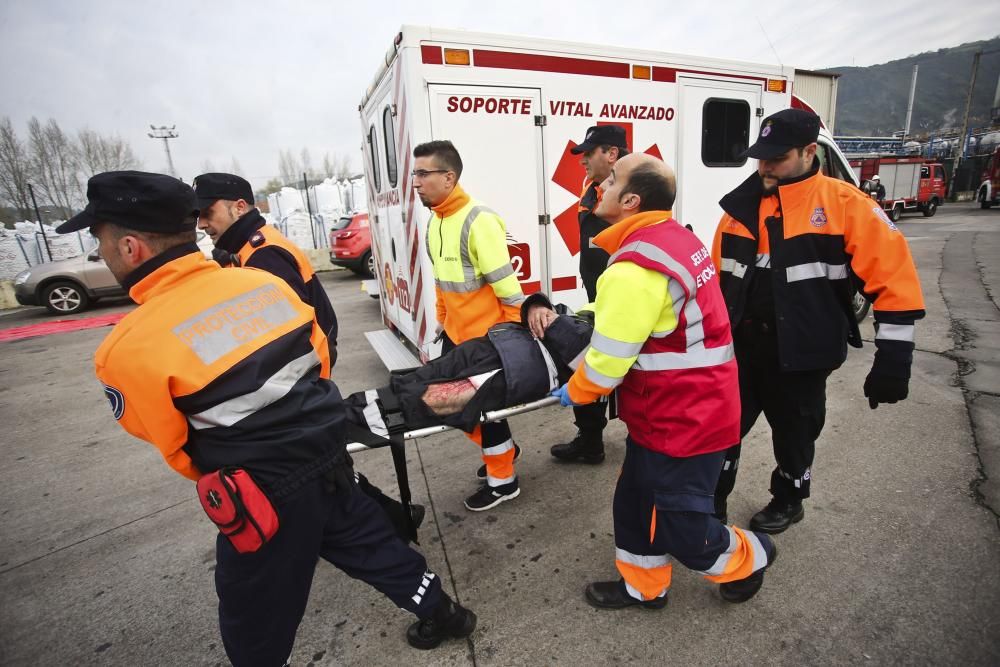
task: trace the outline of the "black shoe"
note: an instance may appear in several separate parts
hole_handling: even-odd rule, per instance
[[[476,475],[477,479],[482,480],[486,480],[487,476],[486,467],[484,463],[477,471]],[[513,461],[517,461],[520,457],[521,453],[521,448],[515,443],[514,447],[515,449],[515,453]]]
[[[732,603],[740,603],[748,601],[759,591],[762,585],[766,569],[772,565],[776,558],[777,550],[776,546],[767,535],[756,535],[766,550],[767,556],[767,565],[743,579],[720,584],[719,588],[721,597],[725,600]]]
[[[560,443],[551,447],[550,452],[553,457],[566,462],[580,462],[590,464],[600,464],[605,460],[604,444],[599,433],[596,437],[578,432],[575,438],[568,443]]]
[[[787,502],[773,498],[766,507],[752,517],[749,523],[749,528],[754,531],[770,534],[777,534],[786,530],[791,524],[801,521],[804,516],[804,509],[801,502]]]
[[[482,511],[490,509],[502,503],[517,497],[520,492],[517,480],[511,483],[495,487],[484,485],[475,493],[468,497],[464,502],[465,507],[471,511]]]
[[[620,609],[637,605],[647,609],[663,609],[667,604],[668,600],[666,592],[663,596],[650,600],[639,600],[633,597],[626,592],[623,579],[615,581],[595,582],[587,585],[585,589],[585,598],[588,604],[596,608],[605,609]]]
[[[412,647],[424,650],[432,649],[440,645],[442,641],[448,638],[463,638],[469,636],[475,629],[477,621],[476,615],[471,611],[454,602],[442,590],[440,602],[430,617],[416,622],[410,625],[407,631],[407,641]]]

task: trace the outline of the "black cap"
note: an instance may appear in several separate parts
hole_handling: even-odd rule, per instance
[[[820,117],[814,113],[800,109],[785,109],[769,116],[762,122],[758,140],[740,156],[766,160],[775,158],[787,152],[791,149],[803,147],[817,141],[820,125]]]
[[[226,173],[206,173],[198,176],[194,179],[193,187],[196,193],[198,205],[202,210],[210,206],[217,200],[226,200],[235,201],[241,199],[253,206],[255,202],[254,193],[248,181],[237,175]]]
[[[623,149],[627,149],[626,136],[624,128],[617,125],[599,125],[588,128],[583,142],[571,149],[571,154],[580,154],[590,151],[599,146],[614,146]]]
[[[88,204],[83,211],[57,227],[56,232],[61,234],[88,228],[100,222],[112,223],[132,230],[160,233],[177,233],[193,229],[198,212],[194,192],[190,186],[171,176],[137,171],[117,171],[98,174],[89,179],[87,191]]]

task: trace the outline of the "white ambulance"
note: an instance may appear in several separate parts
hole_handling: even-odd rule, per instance
[[[678,171],[678,193],[674,214],[709,246],[722,211],[717,201],[756,169],[756,161],[738,157],[756,138],[762,118],[787,107],[810,107],[793,95],[795,69],[639,50],[404,25],[388,51],[360,105],[373,249],[379,268],[377,280],[386,332],[369,334],[370,341],[390,368],[413,362],[398,351],[397,336],[424,359],[435,357],[435,294],[432,267],[424,243],[430,213],[415,194],[411,177],[413,147],[428,140],[451,139],[465,163],[460,183],[469,194],[497,212],[506,223],[511,258],[525,294],[541,291],[574,308],[586,303],[586,295],[578,275],[578,201],[586,177],[578,156],[569,153],[591,125],[614,124],[624,126],[630,149],[659,156]],[[857,177],[825,128],[819,136],[823,171],[857,185]]]

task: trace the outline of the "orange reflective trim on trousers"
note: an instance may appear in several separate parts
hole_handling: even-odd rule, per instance
[[[741,528],[732,527],[739,543],[726,564],[722,574],[718,575],[704,575],[707,580],[717,583],[724,583],[744,579],[752,574],[754,562],[753,547]]]
[[[651,546],[654,542],[657,516],[656,511],[656,507],[654,505],[652,512],[650,527],[650,531],[649,542]]]
[[[499,479],[508,479],[514,477],[514,467],[513,463],[516,449],[512,448],[502,454],[494,455],[483,455],[482,458],[486,466],[488,477]]]
[[[516,451],[513,447],[502,454],[494,455],[483,455],[482,459],[486,467],[488,477],[500,479],[507,479],[514,476],[514,468],[513,463]],[[477,425],[471,433],[466,434],[469,439],[482,449],[483,439],[481,425]]]
[[[670,586],[672,574],[672,564],[668,563],[662,566],[648,569],[616,559],[616,566],[626,583],[642,594],[644,600],[649,600],[658,597]]]

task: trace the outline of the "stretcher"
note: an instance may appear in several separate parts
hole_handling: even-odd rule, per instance
[[[550,396],[535,401],[516,406],[506,408],[485,413],[481,419],[481,423],[500,421],[514,416],[559,403],[559,398]],[[403,441],[416,440],[452,430],[458,430],[451,426],[442,424],[403,432],[402,437]],[[378,448],[357,442],[347,444],[347,452],[355,453],[371,449]]]

